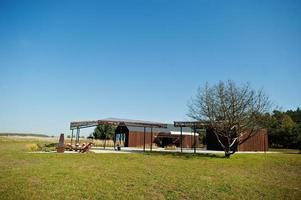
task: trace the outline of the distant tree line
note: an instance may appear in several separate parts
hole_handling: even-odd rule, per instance
[[[43,134],[26,133],[0,133],[0,136],[26,136],[41,137],[50,137],[50,136]]]
[[[275,148],[287,148],[300,149],[301,151],[301,109],[297,108],[296,110],[288,110],[284,112],[278,110],[274,110],[271,114],[268,113],[263,116],[263,121],[265,128],[267,126],[269,143],[270,147]]]

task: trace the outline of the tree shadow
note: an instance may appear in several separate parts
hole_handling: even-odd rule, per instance
[[[288,154],[301,155],[301,151],[299,152],[279,152],[283,154]]]
[[[175,157],[188,159],[201,158],[223,158],[224,160],[225,156],[223,154],[219,154],[205,153],[189,153],[171,152],[142,152],[146,155],[153,156],[160,156]]]

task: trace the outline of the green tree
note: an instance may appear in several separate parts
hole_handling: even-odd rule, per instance
[[[94,139],[94,137],[92,133],[90,133],[88,137],[87,135],[87,139]]]
[[[295,110],[290,110],[286,111],[286,114],[290,116],[295,123],[301,124],[301,109],[299,107],[294,111]]]
[[[106,143],[107,139],[112,139],[114,136],[115,131],[116,127],[110,124],[101,124],[97,126],[94,130],[93,135],[95,139],[100,139],[104,140],[104,150],[106,147]]]
[[[299,124],[298,124],[293,128],[293,132],[295,137],[295,141],[294,139],[292,146],[298,148],[301,152],[301,123]]]
[[[275,110],[271,115],[267,115],[266,120],[266,124],[268,129],[269,143],[271,147],[282,148],[297,148],[301,149],[301,124],[299,120],[300,109],[299,108],[295,111],[289,110],[290,111],[283,112]]]

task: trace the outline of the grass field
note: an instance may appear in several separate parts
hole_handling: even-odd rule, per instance
[[[301,154],[295,154],[245,154],[235,155],[230,159],[226,159],[213,155],[198,155],[160,154],[156,153],[148,154],[49,154],[26,153],[26,145],[36,141],[24,140],[14,140],[0,137],[0,199],[85,199],[217,199],[301,199]]]

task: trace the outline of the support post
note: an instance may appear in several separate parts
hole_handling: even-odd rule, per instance
[[[145,153],[145,140],[146,128],[144,126],[144,136],[143,140],[144,138],[143,146],[143,150]]]
[[[71,146],[73,142],[73,133],[74,129],[72,129],[71,138]]]
[[[194,125],[194,153],[196,153],[196,137],[195,139],[196,133],[196,129]]]
[[[79,143],[80,132],[80,128],[78,126],[77,128],[76,141],[76,143]]]
[[[191,148],[193,148],[193,143],[192,130],[191,133],[190,138],[191,142],[190,140]]]
[[[77,142],[77,140],[78,128],[76,129],[75,138],[75,145]]]
[[[183,151],[183,138],[182,129],[182,125],[180,128],[180,140],[181,154]]]
[[[114,150],[116,150],[116,130],[114,133],[114,141],[113,139],[114,145]]]
[[[152,148],[153,138],[153,128],[151,126],[151,140],[150,149],[152,152]]]
[[[266,159],[266,154],[267,156],[266,151],[266,147],[265,149],[266,144],[265,137],[265,133],[264,136],[264,154]],[[237,146],[239,146],[239,141],[238,144]]]

